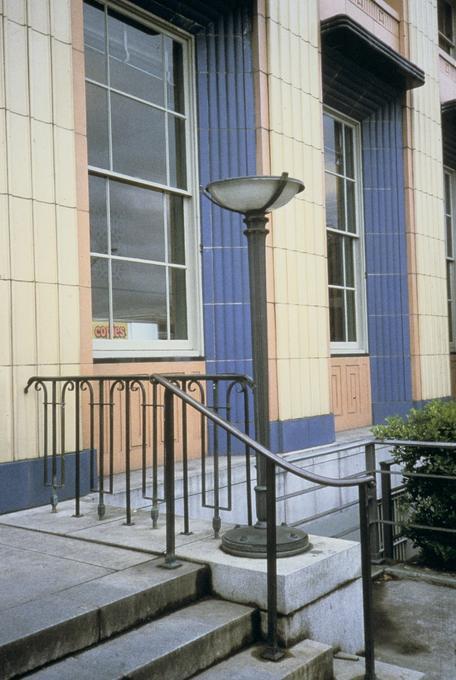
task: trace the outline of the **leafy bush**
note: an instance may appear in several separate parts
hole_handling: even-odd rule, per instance
[[[456,534],[443,532],[420,530],[410,525],[417,525],[456,529],[456,480],[450,480],[417,477],[405,479],[405,487],[404,502],[410,518],[404,529],[404,534],[409,537],[420,550],[422,559],[427,565],[451,570],[456,569]],[[428,403],[421,409],[412,409],[405,419],[395,416],[388,418],[385,425],[378,425],[373,428],[374,435],[381,439],[396,439],[414,441],[456,442],[456,400],[437,400]],[[456,476],[456,451],[434,448],[425,448],[409,446],[396,446],[392,452],[395,459],[403,468],[405,472]]]

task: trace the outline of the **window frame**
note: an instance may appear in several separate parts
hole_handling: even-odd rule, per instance
[[[203,355],[202,285],[201,274],[199,188],[197,145],[197,100],[195,58],[195,41],[193,36],[180,29],[170,25],[146,11],[135,7],[123,0],[89,0],[102,8],[107,8],[163,34],[182,44],[183,64],[183,88],[185,127],[187,188],[183,189],[123,174],[109,169],[88,165],[88,178],[92,175],[110,180],[119,181],[142,188],[149,188],[165,194],[183,196],[185,265],[177,265],[176,268],[185,268],[187,327],[187,339],[164,339],[152,341],[136,341],[117,339],[97,339],[92,337],[93,355],[94,359],[143,359],[182,357],[198,357]],[[122,261],[135,261],[139,258],[125,257]],[[99,84],[89,78],[85,78],[85,83]],[[90,249],[90,258],[99,256]],[[107,254],[105,259],[111,259],[112,254]],[[110,136],[109,145],[113,144]],[[111,88],[115,93],[117,88]]]
[[[363,191],[362,145],[361,124],[357,121],[326,105],[323,109],[323,115],[328,115],[333,119],[352,129],[353,135],[353,152],[355,195],[356,234],[327,227],[326,218],[326,199],[325,203],[325,234],[326,240],[328,232],[336,233],[348,236],[358,245],[354,248],[354,272],[355,294],[356,326],[357,341],[330,341],[330,355],[345,355],[368,354],[367,304],[366,283],[365,237],[364,228]],[[346,177],[327,170],[324,158],[324,137],[323,139],[323,158],[325,183],[327,173],[337,177]],[[336,286],[330,286],[328,277],[327,287],[328,291],[328,315],[330,314],[329,299],[329,291],[330,287],[340,288]],[[326,246],[326,256],[328,260],[328,250]]]
[[[450,37],[438,29],[438,42],[439,48],[444,55],[454,58],[455,56],[456,45],[455,41],[456,35],[456,8],[454,3],[450,0],[438,0],[437,5],[437,25],[439,25],[439,11],[440,1],[449,6],[451,10],[451,16],[452,32]],[[441,42],[443,42],[447,45],[448,49],[442,46]]]
[[[445,255],[446,269],[447,291],[447,308],[451,310],[451,320],[448,316],[448,331],[449,349],[451,353],[456,353],[456,255],[455,251],[456,221],[456,170],[444,166],[444,209],[445,231]],[[447,218],[450,217],[451,223],[452,251],[450,255],[448,249],[447,226]],[[448,211],[446,201],[446,177],[449,177],[450,210]],[[451,267],[452,271],[449,276],[449,267]]]

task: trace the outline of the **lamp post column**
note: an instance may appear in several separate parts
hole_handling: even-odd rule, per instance
[[[233,178],[212,182],[206,188],[205,193],[217,206],[243,214],[246,227],[244,233],[247,237],[249,270],[253,376],[255,385],[254,404],[256,439],[265,449],[270,449],[268,344],[266,259],[267,213],[286,204],[295,195],[304,189],[303,183],[289,177],[285,171],[280,177],[255,177]],[[279,557],[300,554],[311,547],[306,532],[285,525],[275,526],[275,466],[273,460],[256,454],[257,482],[255,490],[257,520],[254,526],[238,526],[225,532],[222,537],[222,549],[229,554],[243,557],[264,558],[274,561]]]
[[[270,449],[269,414],[269,382],[268,349],[267,305],[266,254],[266,237],[269,231],[266,227],[268,219],[264,213],[252,213],[245,216],[244,221],[247,227],[244,232],[248,241],[249,278],[250,292],[251,324],[253,375],[255,386],[255,394],[254,405],[256,438],[265,448]],[[266,461],[257,455],[256,459],[257,471],[257,484],[255,488],[257,516],[257,526],[265,526],[266,520]]]

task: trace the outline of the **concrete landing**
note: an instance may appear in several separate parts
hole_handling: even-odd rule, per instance
[[[420,672],[377,661],[375,667],[376,680],[427,680],[427,676]],[[347,660],[334,658],[334,680],[364,680],[364,658],[359,658],[356,660]]]

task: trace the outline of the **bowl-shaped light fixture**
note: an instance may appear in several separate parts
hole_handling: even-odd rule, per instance
[[[281,207],[287,203],[298,193],[304,189],[304,184],[297,179],[289,178],[287,173],[283,173],[282,176],[248,176],[214,181],[207,185],[205,191],[213,202],[226,209],[244,214],[255,213],[266,213]]]

